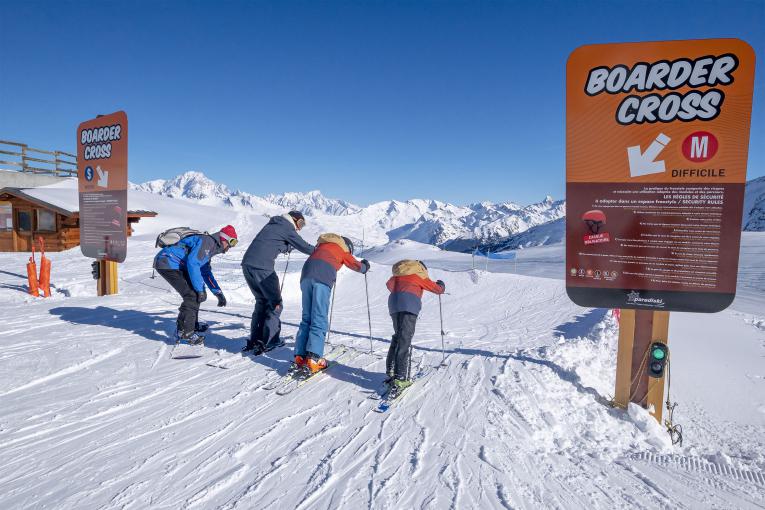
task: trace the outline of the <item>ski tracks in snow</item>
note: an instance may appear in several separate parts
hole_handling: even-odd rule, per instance
[[[79,324],[60,346],[14,325],[6,352],[24,368],[0,389],[0,403],[7,411],[0,420],[0,448],[5,462],[0,468],[0,507],[28,507],[46,503],[62,508],[294,508],[298,509],[373,508],[616,508],[690,507],[705,498],[752,508],[764,499],[743,495],[757,481],[756,473],[713,482],[707,471],[675,470],[671,462],[648,462],[633,455],[645,451],[668,453],[652,430],[644,430],[628,416],[605,405],[606,391],[566,363],[565,347],[578,341],[596,357],[611,356],[596,340],[568,338],[558,347],[560,325],[575,324],[587,312],[570,304],[557,281],[507,275],[471,279],[470,274],[434,273],[447,281],[456,297],[444,300],[447,366],[436,368],[415,384],[389,413],[374,413],[375,402],[366,397],[381,384],[391,327],[383,293],[371,294],[375,354],[368,354],[366,311],[356,298],[364,292],[363,279],[342,272],[335,307],[332,341],[346,345],[353,353],[319,379],[283,396],[264,389],[286,370],[290,355],[286,348],[263,357],[239,357],[241,323],[251,310],[233,304],[223,312],[202,311],[216,320],[204,359],[169,360],[167,335],[158,333],[157,317],[167,314],[165,295],[142,294],[145,315],[124,315],[120,325]],[[442,361],[436,298],[427,295],[414,339],[415,359],[435,367]],[[206,366],[216,350],[231,350],[229,371]],[[61,331],[61,319],[54,315],[38,314],[37,328]],[[128,296],[109,299],[110,317],[134,306]],[[370,272],[370,288],[383,288],[387,274]],[[293,328],[300,312],[293,307],[285,312],[285,329]],[[297,278],[289,278],[285,294],[297,292]],[[85,308],[103,304],[95,299],[81,303]],[[33,346],[25,356],[23,346],[28,339]],[[240,282],[221,280],[223,285],[240,286]]]

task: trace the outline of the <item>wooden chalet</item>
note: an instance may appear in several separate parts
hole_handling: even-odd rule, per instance
[[[44,239],[46,251],[57,252],[80,246],[79,207],[77,190],[70,187],[45,186],[34,188],[23,188],[7,187],[0,189],[0,252],[31,252],[33,240],[37,249],[38,236]],[[142,210],[128,210],[127,236],[133,235],[132,225],[144,217],[155,217],[157,212]]]

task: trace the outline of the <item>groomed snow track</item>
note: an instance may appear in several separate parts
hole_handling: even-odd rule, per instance
[[[133,262],[122,268],[121,295],[104,298],[91,297],[87,271],[75,252],[54,255],[54,270],[66,271],[54,299],[33,301],[11,287],[22,283],[15,271],[0,271],[1,296],[9,298],[0,313],[5,330],[0,347],[0,508],[294,508],[299,509],[418,508],[763,508],[764,427],[760,419],[733,423],[690,390],[692,370],[679,364],[675,395],[682,403],[675,417],[685,423],[686,443],[682,449],[670,445],[666,433],[642,410],[618,411],[607,406],[613,386],[616,326],[608,311],[583,309],[570,304],[561,281],[507,274],[432,271],[434,277],[445,279],[446,366],[434,371],[386,415],[377,413],[368,395],[380,385],[391,326],[386,310],[388,266],[375,264],[370,275],[374,354],[369,354],[363,277],[346,271],[339,278],[331,342],[352,347],[352,354],[320,379],[283,397],[263,388],[286,370],[291,353],[288,347],[257,358],[239,356],[247,331],[251,303],[235,257],[224,258],[214,267],[232,305],[222,310],[206,302],[201,317],[213,325],[205,358],[194,360],[170,360],[170,334],[178,301],[161,279],[149,280],[150,244],[134,243]],[[436,366],[442,361],[437,301],[428,295],[417,327],[415,358]],[[733,311],[714,318],[748,344],[745,356],[763,355],[762,332]],[[294,334],[299,314],[298,263],[293,263],[285,285],[285,334]],[[710,318],[678,315],[672,331],[719,324]],[[230,365],[227,371],[205,365],[217,350]],[[753,379],[750,395],[760,399],[762,380]]]

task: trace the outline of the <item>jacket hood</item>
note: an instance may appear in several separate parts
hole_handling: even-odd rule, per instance
[[[297,231],[297,227],[294,220],[289,214],[290,213],[286,213],[280,216],[280,217],[284,219],[289,222],[292,227]]]

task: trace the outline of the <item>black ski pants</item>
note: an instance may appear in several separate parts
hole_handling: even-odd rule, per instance
[[[411,342],[414,335],[417,319],[417,315],[406,312],[398,312],[390,315],[393,321],[394,331],[387,357],[386,366],[388,374],[394,374],[395,379],[408,379],[410,375],[409,373],[411,349]]]
[[[182,297],[183,301],[180,307],[177,322],[177,329],[180,334],[190,334],[194,332],[198,319],[198,315],[200,304],[197,299],[197,294],[192,285],[187,273],[185,271],[176,269],[157,269],[157,271]]]
[[[260,344],[264,346],[277,344],[280,340],[281,324],[282,299],[278,276],[274,270],[256,268],[246,265],[242,265],[245,279],[256,300],[256,304],[252,316],[250,338],[248,342],[248,347],[254,347]]]

